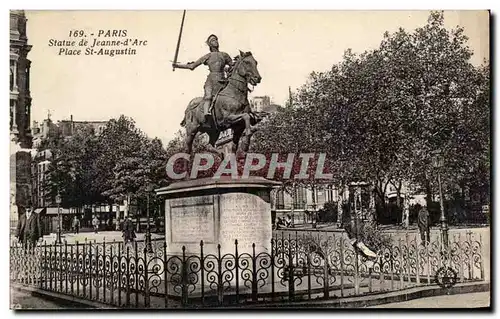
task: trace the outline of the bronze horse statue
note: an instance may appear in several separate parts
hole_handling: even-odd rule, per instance
[[[214,148],[221,132],[231,128],[233,132],[232,143],[232,152],[236,154],[241,137],[245,137],[240,149],[245,152],[248,151],[251,135],[257,130],[253,126],[260,122],[268,113],[256,113],[252,112],[248,100],[248,83],[255,87],[262,79],[257,68],[257,62],[250,52],[244,52],[240,51],[240,55],[235,58],[234,64],[229,73],[226,85],[220,88],[212,103],[212,116],[206,119],[203,112],[203,102],[201,97],[194,98],[189,103],[186,109],[184,118],[180,125],[186,128],[186,145],[188,154],[192,154],[192,147],[194,139],[197,133],[207,133],[209,137],[209,145]]]

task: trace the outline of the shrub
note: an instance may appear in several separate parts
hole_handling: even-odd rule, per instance
[[[368,222],[358,221],[358,228],[357,239],[365,244],[369,248],[376,253],[385,247],[390,247],[391,241],[390,237],[379,230],[375,222]]]
[[[338,217],[337,203],[335,202],[326,202],[323,207],[323,208],[318,211],[318,221],[321,222],[336,222]]]

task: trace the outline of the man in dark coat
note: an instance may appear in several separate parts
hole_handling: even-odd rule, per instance
[[[24,213],[20,217],[18,222],[17,231],[17,237],[20,242],[26,246],[29,245],[33,246],[43,235],[43,230],[42,225],[39,214],[35,213],[33,207],[28,207]]]
[[[417,222],[422,241],[425,242],[429,243],[430,241],[430,226],[429,213],[426,207],[422,207],[419,212]]]
[[[129,241],[134,241],[134,240],[136,237],[135,233],[134,224],[132,221],[131,217],[128,217],[125,221],[123,225],[123,234],[124,242],[126,243]]]

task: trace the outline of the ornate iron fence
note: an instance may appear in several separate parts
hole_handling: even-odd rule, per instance
[[[215,253],[206,254],[201,241],[198,254],[187,254],[183,246],[182,254],[172,255],[164,241],[154,241],[152,252],[148,252],[144,242],[128,243],[83,243],[26,247],[15,245],[10,248],[11,281],[51,291],[118,307],[148,308],[203,307],[232,306],[247,303],[292,301],[354,296],[406,289],[410,287],[435,284],[450,285],[453,281],[462,282],[484,279],[484,267],[481,254],[481,237],[470,233],[451,240],[446,251],[439,241],[426,244],[416,239],[402,238],[394,240],[379,251],[376,260],[367,260],[350,243],[344,235],[318,232],[313,235],[282,234],[273,238],[271,252],[256,253],[254,244],[251,252],[239,253],[238,242],[234,242],[234,253],[221,254],[220,244]]]

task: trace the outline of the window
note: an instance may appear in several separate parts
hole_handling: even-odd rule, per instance
[[[294,204],[294,208],[297,209],[304,209],[305,207],[305,191],[304,187],[300,186],[299,186],[295,189]]]
[[[26,90],[28,90],[29,92],[30,86],[30,67],[31,63],[30,61],[26,62],[28,63],[26,69]]]
[[[10,91],[13,91],[14,89],[16,77],[15,75],[16,73],[16,63],[14,60],[10,60]]]
[[[12,130],[15,125],[15,119],[16,105],[16,101],[14,100],[10,100],[10,129]]]
[[[277,193],[276,209],[283,209],[284,207],[284,190],[279,190]]]

